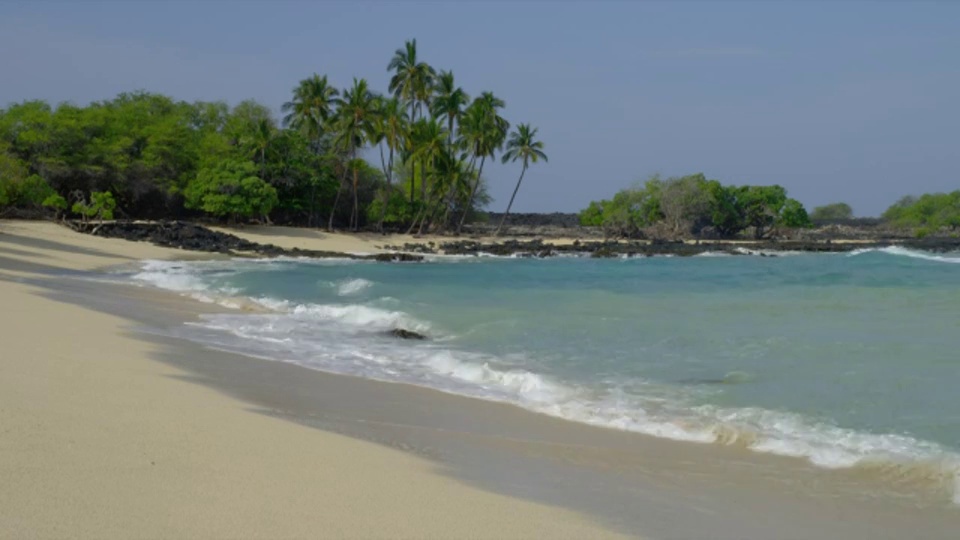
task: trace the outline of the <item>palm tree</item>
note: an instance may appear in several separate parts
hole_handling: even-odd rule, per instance
[[[335,109],[339,101],[339,90],[329,84],[327,77],[314,74],[311,77],[301,80],[298,86],[293,89],[293,96],[292,100],[283,104],[281,109],[285,114],[282,120],[284,126],[301,131],[311,143],[313,151],[319,156],[323,151],[322,140],[329,130],[330,119],[335,115]],[[312,182],[311,197],[311,219],[319,226],[320,220],[316,213],[316,196],[317,182]]]
[[[339,91],[328,83],[327,76],[314,75],[301,81],[293,91],[293,99],[283,104],[281,109],[285,114],[283,121],[283,126],[300,130],[312,141],[317,145],[315,150],[319,150],[319,141],[326,130],[328,122],[335,112],[335,107],[338,102]]]
[[[419,62],[417,56],[416,39],[406,41],[404,47],[396,50],[387,67],[387,71],[394,71],[394,75],[390,80],[389,89],[395,96],[407,102],[410,111],[409,118],[411,124],[417,120],[416,113],[420,102],[428,99],[436,74],[434,69],[424,62]],[[414,199],[414,173],[411,169],[411,204]]]
[[[380,153],[381,163],[386,181],[380,219],[378,225],[378,230],[382,231],[391,192],[394,169],[395,155],[403,148],[404,140],[409,136],[407,124],[400,101],[396,98],[386,98],[379,96],[377,100],[378,113],[374,121],[372,142],[380,146]],[[383,144],[385,143],[388,149],[388,159],[384,158]]]
[[[435,207],[431,214],[431,223],[437,216],[442,208],[443,212],[439,222],[441,228],[446,227],[450,213],[456,206],[458,200],[465,200],[472,187],[469,170],[465,161],[458,156],[455,149],[449,146],[445,146],[435,160],[433,172],[434,180],[432,185],[433,197],[436,201]]]
[[[419,161],[421,168],[421,200],[423,204],[420,214],[421,221],[426,218],[428,171],[432,171],[436,160],[446,147],[446,135],[442,126],[436,119],[424,119],[419,120],[411,126],[411,138],[413,142],[413,151],[409,158],[413,162]],[[411,231],[416,222],[416,218],[411,226]]]
[[[434,88],[435,95],[431,104],[431,113],[436,117],[447,116],[448,143],[453,146],[454,122],[458,121],[470,99],[467,93],[462,88],[455,86],[453,71],[441,71],[438,76]]]
[[[547,155],[543,152],[544,143],[535,139],[538,129],[532,127],[528,124],[519,124],[506,143],[506,150],[502,158],[502,162],[522,160],[523,164],[522,171],[507,208],[494,235],[499,235],[509,213],[530,162],[535,163],[542,158],[544,162],[548,161]]]
[[[260,165],[260,176],[262,180],[267,181],[266,174],[266,152],[270,146],[274,136],[274,127],[269,119],[264,118],[255,122],[251,127],[251,132],[243,137],[240,142],[243,146],[248,148],[252,151],[254,159],[259,161]]]
[[[473,163],[479,158],[480,163],[473,186],[456,231],[459,234],[473,203],[482,178],[482,171],[487,157],[494,158],[497,150],[501,148],[509,127],[509,122],[498,115],[497,110],[504,107],[506,103],[490,92],[483,92],[480,97],[476,98],[467,109],[461,121],[460,130],[463,143],[472,155]]]
[[[352,87],[343,93],[335,123],[337,131],[334,141],[336,147],[350,155],[350,167],[345,167],[334,206],[332,210],[328,227],[332,230],[333,219],[343,182],[348,169],[353,169],[353,207],[350,224],[356,230],[359,224],[359,214],[358,193],[359,171],[357,156],[358,150],[369,140],[374,137],[374,124],[379,113],[376,98],[369,88],[366,79],[355,79]]]

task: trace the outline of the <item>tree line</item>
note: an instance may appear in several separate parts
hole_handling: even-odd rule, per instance
[[[811,220],[804,206],[798,201],[789,197],[782,186],[740,186],[724,185],[716,180],[708,180],[702,173],[686,176],[663,179],[656,175],[642,184],[619,191],[612,199],[593,202],[579,214],[581,225],[602,227],[607,235],[632,237],[649,234],[659,237],[676,238],[707,235],[732,238],[750,228],[755,238],[764,238],[780,227],[794,228],[811,226]]]
[[[514,127],[501,115],[506,102],[488,90],[473,98],[457,85],[452,71],[437,70],[419,58],[415,39],[395,51],[386,68],[393,74],[386,93],[374,92],[364,78],[355,78],[347,88],[335,88],[325,76],[315,74],[299,82],[281,108],[283,116],[278,123],[268,106],[248,100],[231,107],[223,102],[184,102],[154,93],[136,92],[81,107],[66,103],[53,107],[42,101],[26,101],[0,110],[0,207],[87,217],[165,218],[205,215],[232,221],[251,219],[311,226],[416,230],[459,230],[491,201],[483,175],[484,167],[499,156],[503,163],[518,162],[522,169],[503,218],[509,213],[529,165],[547,159],[537,128],[525,123]]]
[[[708,180],[702,173],[663,179],[656,175],[645,182],[619,191],[611,199],[592,202],[579,213],[580,225],[601,227],[608,236],[636,237],[646,235],[663,238],[678,238],[696,236],[731,238],[747,233],[758,239],[769,236],[779,229],[805,228],[820,224],[843,223],[855,220],[850,204],[839,202],[816,207],[809,214],[800,202],[787,196],[787,192],[782,186],[724,185],[716,180]],[[949,193],[938,193],[904,197],[889,207],[881,216],[881,222],[891,227],[911,230],[918,236],[941,233],[954,234],[960,226],[960,190]]]

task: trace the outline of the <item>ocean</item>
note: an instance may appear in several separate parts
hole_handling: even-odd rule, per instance
[[[422,263],[390,264],[334,259],[241,259],[195,262],[147,261],[119,278],[179,292],[234,309],[205,315],[174,330],[175,335],[220,349],[325,371],[428,387],[445,392],[507,403],[567,420],[700,444],[729,445],[806,460],[818,467],[875,474],[892,487],[917,491],[918,500],[960,505],[960,353],[960,256],[890,248],[838,254],[797,254],[610,259],[562,258],[433,257]],[[390,334],[397,328],[419,333],[425,340],[404,340]]]

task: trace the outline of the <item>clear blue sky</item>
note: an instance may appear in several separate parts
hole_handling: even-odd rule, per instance
[[[519,211],[575,210],[651,174],[676,175],[699,172],[728,183],[782,184],[808,207],[844,199],[861,215],[876,215],[903,194],[960,189],[960,2],[590,2],[430,2],[426,3],[166,1],[66,2],[0,0],[0,104],[36,98],[82,104],[138,88],[168,94],[178,99],[239,101],[251,97],[278,109],[298,81],[314,72],[328,75],[337,86],[346,86],[354,76],[367,78],[375,88],[386,91],[388,60],[407,38],[417,37],[421,57],[436,67],[450,69],[469,93],[491,90],[507,101],[506,118],[538,125],[551,161],[528,172],[515,207]],[[505,206],[520,166],[498,165],[488,168],[496,210]]]

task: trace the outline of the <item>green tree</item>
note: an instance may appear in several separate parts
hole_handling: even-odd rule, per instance
[[[802,203],[792,198],[788,198],[784,205],[779,219],[778,224],[788,228],[802,228],[811,227],[812,223],[808,214]]]
[[[659,216],[672,236],[682,236],[692,233],[699,233],[701,228],[709,223],[712,206],[710,194],[707,187],[708,182],[702,173],[676,178],[672,178],[662,181],[658,178],[651,179],[646,185],[646,190],[657,199],[658,203]]]
[[[267,153],[274,138],[275,130],[269,119],[261,119],[252,126],[252,131],[244,136],[241,142],[244,146],[250,148],[255,158],[259,161],[260,169],[260,178],[266,181],[268,179],[267,170]]]
[[[509,123],[499,115],[498,110],[505,107],[505,102],[490,92],[483,92],[479,97],[475,98],[465,112],[460,124],[460,134],[463,147],[468,148],[474,165],[479,158],[480,163],[475,176],[475,182],[466,206],[467,210],[463,213],[457,228],[458,235],[465,221],[469,210],[472,206],[481,182],[483,167],[487,157],[494,158],[497,151],[501,148],[509,130]]]
[[[754,236],[758,239],[762,238],[776,225],[787,200],[785,188],[777,185],[772,186],[748,186],[741,194],[740,201],[743,206],[746,225],[754,228]]]
[[[73,212],[82,216],[84,220],[96,217],[101,223],[104,219],[109,220],[113,220],[113,212],[116,208],[117,204],[113,196],[110,192],[92,192],[89,204],[85,201],[79,201],[74,204],[72,208]],[[49,203],[49,206],[58,207],[60,201],[54,198],[48,198],[43,201]]]
[[[454,143],[454,125],[461,117],[465,108],[469,103],[469,95],[461,88],[455,85],[453,71],[441,71],[436,80],[433,99],[431,103],[431,113],[436,117],[447,117],[448,144],[452,147]]]
[[[294,90],[292,100],[282,105],[282,111],[286,114],[283,118],[283,125],[300,131],[319,146],[319,139],[325,134],[329,121],[335,114],[335,108],[338,103],[339,90],[330,85],[326,76],[313,75],[301,81]]]
[[[925,194],[919,197],[905,197],[901,199],[885,211],[882,217],[896,227],[909,228],[915,228],[917,236],[925,236],[943,228],[955,230],[960,226],[960,190],[949,193],[943,193]]]
[[[68,206],[66,199],[58,194],[52,194],[42,201],[42,206],[53,210],[55,214],[55,218],[59,220],[62,217]]]
[[[276,189],[256,176],[257,168],[254,163],[248,161],[226,160],[212,166],[200,170],[196,179],[190,182],[184,194],[186,207],[199,210],[218,217],[228,217],[235,223],[240,217],[265,216],[278,204]]]
[[[422,174],[420,180],[421,199],[425,205],[430,203],[427,199],[427,191],[428,177],[432,172],[436,160],[446,147],[446,135],[442,126],[437,120],[424,118],[417,121],[411,127],[410,137],[413,142],[414,151],[408,158],[420,161]]]
[[[417,41],[413,39],[405,42],[404,47],[396,50],[387,67],[388,71],[395,72],[389,83],[389,91],[399,98],[407,102],[410,111],[409,118],[411,124],[417,121],[417,114],[421,105],[428,99],[437,73],[429,64],[419,61],[417,54]],[[414,188],[411,184],[411,204],[414,199]],[[411,170],[411,183],[413,180],[415,175]]]
[[[719,182],[714,180],[707,183],[706,188],[711,198],[711,223],[719,235],[723,237],[732,237],[738,234],[748,226],[745,214],[745,210],[741,200],[747,188],[734,186],[724,186]]]
[[[579,213],[578,218],[581,226],[598,227],[603,225],[604,203],[606,201],[592,201],[587,207]]]
[[[814,221],[847,220],[853,218],[853,212],[851,206],[845,203],[839,202],[814,208],[809,217]]]
[[[409,137],[409,126],[404,116],[401,102],[396,98],[386,98],[380,97],[377,102],[379,110],[373,123],[373,142],[379,145],[381,163],[386,183],[380,206],[380,214],[377,219],[378,225],[378,230],[383,230],[383,225],[392,202],[392,183],[395,164],[395,156],[403,147],[404,140]],[[385,160],[383,148],[384,143],[388,150],[387,156]],[[397,211],[393,215],[400,215]]]
[[[502,157],[502,162],[522,160],[522,168],[521,173],[508,205],[495,234],[498,236],[509,214],[525,173],[530,163],[536,163],[541,159],[545,162],[549,159],[543,151],[544,143],[536,139],[538,129],[532,127],[528,124],[519,124],[507,141],[505,152]]]
[[[367,142],[375,137],[376,132],[375,127],[379,113],[378,101],[370,90],[366,79],[354,79],[353,87],[343,93],[343,98],[340,104],[336,121],[337,133],[335,137],[335,145],[350,156],[350,166],[344,169],[344,175],[347,169],[353,170],[353,209],[351,213],[350,226],[356,231],[359,227],[360,212],[358,200],[359,170],[357,159],[357,153]],[[332,212],[328,227],[332,230],[333,220]]]

